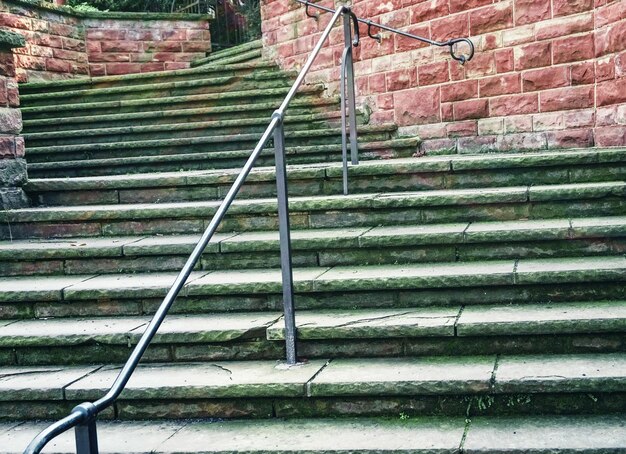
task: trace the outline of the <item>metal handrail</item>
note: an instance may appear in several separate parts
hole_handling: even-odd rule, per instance
[[[380,35],[372,35],[371,31],[372,27],[384,30],[423,42],[432,45],[439,47],[449,46],[451,57],[462,64],[464,64],[472,59],[475,53],[475,47],[472,41],[468,38],[457,38],[442,42],[433,40],[406,32],[371,21],[372,20],[362,19],[357,17],[357,21],[368,26],[368,36],[379,41],[382,39]],[[317,17],[316,15],[309,12],[309,8],[312,7],[326,12],[335,13],[333,9],[322,5],[316,4],[308,0],[296,0],[297,2],[306,6],[306,14],[310,17]],[[469,51],[467,56],[455,54],[455,44],[464,43],[468,45]]]
[[[333,10],[302,0],[296,0],[308,6],[314,6],[334,14],[311,53],[281,105],[272,115],[270,122],[212,219],[130,356],[107,393],[97,401],[80,404],[66,417],[52,424],[36,436],[25,449],[24,454],[38,454],[51,440],[70,429],[75,427],[77,454],[98,454],[96,420],[99,413],[113,404],[123,391],[165,318],[175,300],[220,224],[268,142],[273,136],[275,157],[283,298],[287,363],[293,366],[297,361],[296,336],[292,264],[285,151],[284,117],[287,109],[337,22],[343,16],[345,46],[342,59],[341,77],[342,93],[341,111],[342,119],[342,153],[344,161],[344,192],[347,193],[347,144],[349,131],[352,163],[358,163],[354,76],[352,48],[359,45],[358,22],[365,22],[356,16],[347,5]],[[462,60],[452,53],[453,58],[463,63],[473,56],[474,45],[468,39],[472,52],[468,58]],[[350,119],[346,118],[346,105]],[[395,32],[407,35],[403,32],[391,29]],[[354,25],[354,40],[351,26]],[[431,42],[436,45],[447,45],[440,43]],[[368,35],[374,38],[368,28]],[[414,38],[425,41],[423,37]],[[451,41],[460,42],[464,39]]]

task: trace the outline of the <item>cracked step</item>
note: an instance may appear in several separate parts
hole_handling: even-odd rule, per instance
[[[576,152],[564,152],[562,157],[551,164],[546,163],[544,155],[526,156],[522,167],[519,162],[520,155],[498,155],[485,157],[482,161],[473,160],[469,163],[460,156],[443,156],[424,158],[407,158],[363,161],[357,166],[349,166],[349,184],[350,194],[380,191],[406,191],[442,189],[459,189],[488,187],[498,183],[504,186],[596,182],[620,177],[615,170],[622,167],[626,173],[626,153],[603,150],[586,153]],[[198,199],[223,198],[238,174],[240,169],[217,170],[93,176],[89,177],[31,178],[25,188],[29,195],[44,205],[73,205],[91,203],[114,203],[169,202]],[[340,193],[343,187],[341,162],[288,166],[289,189],[292,196],[324,194],[330,195]],[[275,196],[275,172],[273,167],[256,167],[248,177],[239,197],[257,197]],[[389,146],[416,146],[416,140],[408,138],[390,141]],[[493,160],[508,162],[510,167],[491,170],[483,169]],[[29,164],[29,171],[37,170],[36,164]],[[360,151],[366,155],[370,144]],[[600,155],[606,164],[597,162]],[[509,171],[516,171],[513,177]]]
[[[391,418],[294,419],[258,421],[243,420],[221,421],[173,421],[121,422],[99,421],[98,427],[100,451],[104,453],[141,454],[148,452],[162,454],[175,452],[186,453],[213,453],[244,452],[252,454],[263,454],[302,451],[313,453],[325,453],[331,451],[349,451],[360,454],[400,454],[404,453],[429,454],[461,451],[468,454],[491,454],[502,450],[505,443],[508,454],[544,454],[548,452],[576,452],[582,454],[593,454],[615,452],[626,449],[626,429],[621,415],[555,416],[477,417],[465,422],[464,418],[448,417],[423,418],[406,415],[404,419]],[[3,454],[20,454],[31,439],[47,426],[46,422],[0,423],[0,444]],[[70,454],[75,452],[74,434],[70,430],[55,440],[52,446],[60,454]]]
[[[455,261],[468,262],[492,259],[567,257],[621,254],[626,250],[626,217],[609,217],[504,222],[441,224],[418,226],[397,226],[338,229],[292,230],[292,259],[295,266],[358,266],[365,263],[373,265]],[[4,276],[164,271],[176,271],[180,269],[200,239],[200,235],[179,235],[175,236],[144,236],[0,241],[0,270]],[[215,235],[205,250],[198,269],[275,268],[279,266],[279,237],[277,231],[261,231]]]
[[[542,186],[468,189],[394,193],[359,194],[328,196],[294,197],[290,199],[290,214],[293,229],[344,228],[376,225],[427,224],[466,222],[510,221],[520,219],[541,219],[595,216],[621,216],[624,212],[626,182],[612,182],[570,184]],[[98,205],[19,209],[0,212],[0,239],[19,239],[43,237],[94,236],[114,236],[154,234],[189,234],[202,232],[219,206],[218,200],[174,203]],[[220,231],[245,231],[277,229],[276,201],[272,199],[243,199],[234,201]]]
[[[69,177],[122,175],[161,172],[175,172],[199,170],[208,170],[230,171],[243,165],[250,154],[250,149],[185,153],[168,154],[149,156],[116,157],[99,159],[88,156],[80,156],[75,160],[70,160],[28,163],[29,176],[34,176],[65,178]],[[419,144],[419,139],[399,137],[387,140],[373,141],[359,144],[360,160],[375,160],[406,157],[412,155]],[[341,146],[334,144],[318,145],[290,146],[285,149],[290,164],[316,164],[336,161],[341,154]],[[257,167],[274,165],[274,147],[266,147],[257,161]]]
[[[254,117],[259,115],[270,116],[276,108],[276,103],[243,103],[236,105],[189,109],[170,110],[101,115],[90,115],[74,117],[49,118],[24,121],[24,130],[28,133],[69,130],[73,128],[106,128],[133,125],[144,125],[178,123],[184,123],[190,121],[213,121]],[[301,115],[313,113],[321,113],[330,109],[336,110],[340,100],[333,98],[294,100],[287,111],[287,115]]]
[[[575,303],[439,307],[392,309],[317,310],[299,311],[296,315],[300,356],[307,358],[325,358],[339,353],[344,357],[362,357],[364,341],[370,355],[390,357],[417,355],[458,355],[469,356],[493,354],[497,343],[499,354],[596,353],[623,352],[626,347],[626,301],[603,301]],[[0,364],[8,366],[87,364],[125,361],[151,319],[147,316],[96,318],[55,318],[0,321]],[[283,357],[284,321],[280,312],[247,313],[219,313],[196,315],[171,315],[166,318],[144,359],[143,363],[218,360],[273,359]],[[597,344],[597,334],[604,334],[605,343]]]
[[[124,155],[128,157],[137,156],[149,156],[169,154],[212,151],[213,152],[238,150],[248,147],[248,156],[260,139],[261,133],[248,133],[224,135],[211,135],[207,132],[200,130],[201,137],[179,137],[159,139],[145,139],[96,143],[82,143],[70,145],[56,145],[33,147],[28,148],[32,162],[102,158],[115,158],[119,156],[120,150],[124,150]],[[288,130],[285,135],[286,147],[339,144],[341,140],[340,130],[327,126],[320,126],[310,130]],[[385,125],[360,125],[359,130],[360,136],[363,141],[383,141],[391,139],[398,129],[395,125],[387,124]],[[270,120],[266,119],[266,128]]]
[[[214,93],[172,97],[106,101],[86,103],[62,104],[46,106],[26,107],[20,107],[25,120],[34,119],[49,118],[51,114],[55,117],[70,117],[90,115],[118,114],[123,113],[146,112],[190,108],[204,108],[220,106],[227,106],[243,102],[248,103],[252,100],[259,103],[270,102],[280,103],[288,92],[288,87],[280,87],[255,90],[248,90],[228,91],[220,93]],[[324,87],[318,84],[304,86],[299,89],[299,95],[297,99],[305,99],[318,98],[320,93],[324,91]]]
[[[623,282],[626,278],[626,258],[621,255],[583,258],[535,259],[458,263],[427,263],[408,265],[294,268],[294,284],[300,310],[330,308],[384,308],[392,301],[395,308],[435,305],[480,304],[528,301],[530,297],[537,301],[579,301],[583,294],[596,300],[624,298]],[[145,314],[153,311],[169,289],[178,273],[164,273],[24,277],[0,278],[0,318],[8,319],[52,316]],[[279,268],[262,270],[194,271],[182,291],[173,312],[281,310],[282,281]]]
[[[277,361],[222,361],[218,362],[140,365],[115,405],[118,418],[125,419],[170,418],[184,410],[189,417],[243,417],[372,416],[397,415],[398,411],[416,415],[443,414],[472,417],[487,414],[507,414],[507,405],[518,405],[517,411],[576,413],[588,411],[609,412],[622,407],[626,396],[626,360],[623,354],[597,354],[593,355],[558,355],[392,358],[320,359],[289,366]],[[72,402],[97,399],[105,393],[119,372],[118,366],[86,366],[0,367],[0,407],[11,408],[11,404],[44,402],[59,411]],[[12,412],[3,412],[6,418],[21,418],[20,410],[15,405]],[[327,399],[333,399],[334,405],[326,406]],[[524,399],[514,400],[522,394]]]

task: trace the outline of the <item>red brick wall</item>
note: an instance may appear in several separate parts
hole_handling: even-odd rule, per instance
[[[382,44],[365,37],[355,52],[359,103],[372,109],[371,122],[395,122],[408,132],[420,134],[423,152],[459,152],[626,145],[626,0],[426,0],[390,0],[384,1],[354,0],[354,11],[361,17],[437,40],[470,36],[476,46],[476,57],[463,67],[450,58],[447,48],[440,49],[384,31]],[[322,13],[318,21],[306,17],[303,6],[289,0],[263,0],[263,36],[267,55],[289,69],[301,66],[330,18],[330,14]],[[331,91],[337,90],[338,66],[343,45],[342,29],[338,27],[331,35],[330,42],[323,50],[308,81],[328,81]],[[321,0],[321,4],[333,7],[333,0]],[[361,26],[361,35],[366,37],[368,28]]]
[[[0,209],[19,208],[27,205],[28,201],[22,189],[27,180],[26,162],[24,158],[25,152],[23,137],[19,135],[22,129],[22,119],[19,107],[19,95],[17,82],[15,78],[15,70],[14,57],[10,48],[7,44],[0,41]]]
[[[187,68],[191,60],[204,57],[210,49],[210,38],[207,20],[151,19],[149,15],[137,15],[132,21],[117,17],[109,18],[110,14],[102,14],[103,18],[71,14],[45,7],[37,7],[18,0],[0,0],[0,26],[21,34],[26,38],[27,44],[25,48],[16,50],[16,60],[17,72],[20,82],[73,77],[110,75]]]
[[[86,29],[87,53],[91,76],[123,74],[188,68],[190,61],[204,57],[211,49],[210,35],[207,21],[176,21],[154,20],[136,21],[88,19],[84,22]]]

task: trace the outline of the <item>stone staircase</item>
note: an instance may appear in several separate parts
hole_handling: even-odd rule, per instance
[[[102,452],[418,452],[423,453],[626,452],[626,358],[626,149],[561,150],[538,153],[411,157],[419,140],[398,135],[395,125],[367,125],[367,115],[360,115],[361,165],[350,169],[350,196],[342,196],[338,99],[323,96],[323,86],[307,85],[293,104],[286,120],[289,184],[300,365],[285,367],[274,170],[270,145],[235,203],[119,401],[100,416],[99,433]],[[210,219],[294,78],[262,60],[259,42],[213,54],[189,70],[21,86],[32,208],[0,213],[0,453],[20,452],[48,420],[63,417],[78,403],[99,398],[110,385]],[[49,452],[72,452],[73,434],[59,438]]]

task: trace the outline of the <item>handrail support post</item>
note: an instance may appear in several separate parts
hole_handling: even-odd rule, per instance
[[[97,413],[97,408],[91,403],[84,403],[72,409],[83,414],[83,421],[76,426],[75,429],[76,453],[79,454],[98,454],[99,451],[98,446],[96,421]]]
[[[285,326],[286,360],[289,365],[293,365],[297,363],[296,329],[294,299],[292,258],[288,201],[288,191],[285,150],[284,115],[282,111],[276,110],[271,118],[279,120],[274,132],[274,140],[276,175],[278,210],[281,266],[283,293],[283,299]]]
[[[358,22],[354,21],[352,12],[349,6],[343,6],[343,17],[344,39],[345,46],[342,56],[340,76],[341,117],[342,123],[342,149],[343,171],[343,194],[348,196],[348,134],[350,143],[350,158],[352,165],[358,165],[358,143],[356,109],[356,95],[354,75],[353,52],[352,47],[358,44],[358,37],[353,42],[352,29],[352,22],[358,28]]]

